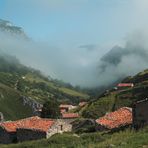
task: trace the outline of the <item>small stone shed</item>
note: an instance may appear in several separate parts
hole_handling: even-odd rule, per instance
[[[24,123],[24,125],[17,128],[17,139],[19,142],[31,140],[35,140],[44,138],[48,138],[57,133],[70,132],[72,130],[72,126],[63,120],[58,119],[58,120],[41,119],[41,118],[37,120],[31,120],[33,121]]]

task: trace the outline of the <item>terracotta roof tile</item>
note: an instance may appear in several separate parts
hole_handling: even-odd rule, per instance
[[[120,83],[116,86],[121,87],[133,87],[135,85],[132,83]]]
[[[121,108],[114,112],[109,113],[102,117],[96,120],[97,123],[109,129],[118,128],[118,127],[128,125],[132,123],[132,109],[127,107],[122,107],[124,108]]]
[[[11,132],[16,132],[16,129],[22,128],[25,129],[29,129],[38,130],[46,132],[49,128],[50,127],[54,124],[54,121],[49,119],[43,119],[36,116],[34,117],[28,118],[16,121],[3,122],[0,126],[4,128],[6,131]]]
[[[77,113],[63,113],[62,116],[62,118],[78,118],[79,116],[79,114]]]

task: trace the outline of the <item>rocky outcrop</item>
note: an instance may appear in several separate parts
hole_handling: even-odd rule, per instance
[[[35,113],[43,107],[43,105],[32,98],[31,97],[23,96],[20,98],[23,100],[23,104],[24,106],[27,105],[31,107],[33,111],[33,114],[37,114]]]
[[[28,41],[29,38],[23,30],[22,28],[14,25],[10,22],[5,20],[0,19],[0,31],[6,34],[7,32],[9,35],[13,35],[13,37],[15,36],[18,37],[16,36],[21,37],[24,39],[27,39]]]

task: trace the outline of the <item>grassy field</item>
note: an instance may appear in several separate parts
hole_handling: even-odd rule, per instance
[[[37,82],[37,83],[41,82],[45,83],[50,87],[54,89],[56,89],[64,93],[72,96],[85,98],[89,98],[89,96],[87,94],[73,90],[68,88],[62,87],[58,87],[52,82],[44,80],[41,78],[37,76],[30,73],[29,73],[25,76],[26,78],[26,80],[33,82]]]
[[[100,143],[96,145],[96,146],[104,148],[110,147],[125,148],[148,148],[148,128],[146,128],[142,130],[137,132],[135,131],[126,130],[126,131],[113,134],[111,137]]]
[[[25,75],[26,80],[32,82],[37,82],[37,83],[41,82],[45,83],[49,86],[53,88],[55,88],[54,84],[52,82],[46,81],[40,77],[36,75],[31,74],[33,73],[27,73],[29,74]]]
[[[0,83],[0,113],[1,111],[4,115],[4,117],[6,120],[9,119],[14,120],[27,117],[32,115],[32,111],[31,108],[27,107],[28,106],[23,106],[23,104],[20,98],[20,96],[19,92],[15,90]]]
[[[111,147],[120,148],[148,148],[148,128],[146,128],[137,132],[127,129],[126,131],[122,131],[117,133],[109,134],[103,134],[98,132],[94,133],[88,133],[77,135],[71,133],[69,134],[58,134],[53,136],[49,139],[45,139],[36,141],[26,142],[17,144],[5,145],[1,145],[0,147],[3,148],[113,148]]]
[[[78,97],[77,96],[84,98],[87,98],[90,97],[86,94],[78,92],[74,90],[69,89],[67,88],[62,87],[60,88],[59,89],[59,90],[70,95]]]
[[[84,117],[91,118],[98,118],[106,114],[106,112],[111,112],[114,106],[116,98],[115,99],[115,95],[109,95],[105,97],[103,97],[91,103],[83,109],[84,110],[79,112],[82,112],[82,116]]]

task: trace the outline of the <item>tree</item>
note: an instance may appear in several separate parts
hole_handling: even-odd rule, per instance
[[[42,119],[43,118],[59,118],[60,114],[59,104],[57,100],[55,99],[51,99],[53,100],[50,100],[44,103],[43,106],[41,114]]]

